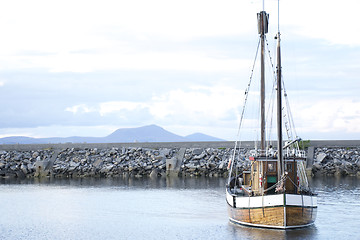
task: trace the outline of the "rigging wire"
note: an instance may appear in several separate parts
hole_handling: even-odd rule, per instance
[[[289,126],[291,131],[293,131],[295,138],[298,138],[298,137],[295,126],[294,119],[292,115],[292,114],[289,101],[285,87],[284,81],[283,80],[284,97],[285,99],[286,109],[288,117]],[[297,147],[299,150],[299,144],[300,143],[296,142]],[[294,138],[292,139],[289,140],[294,140]]]
[[[240,118],[237,135],[237,139],[236,139],[233,153],[232,158],[229,160],[231,161],[230,172],[228,180],[228,183],[230,183],[231,174],[233,169],[233,167],[235,160],[236,151],[238,143],[240,139],[240,131],[242,123],[244,116],[246,104],[248,97],[251,84],[254,72],[254,69],[256,64],[256,60],[258,55],[260,43],[260,37],[257,46],[257,48],[251,72],[249,82],[246,88],[245,93],[245,97],[243,106]],[[241,141],[239,144],[239,150],[241,146]]]
[[[289,123],[289,127],[292,135],[288,135],[288,139],[290,140],[294,140],[293,136],[298,137],[295,126],[292,114],[290,107],[289,98],[288,100],[284,79],[282,74],[282,81],[284,94],[283,94],[285,101],[287,121]],[[268,40],[265,38],[266,45],[269,58],[269,60],[274,78],[273,86],[271,95],[270,99],[273,100],[273,94],[275,89],[276,79],[276,72],[275,67],[273,63],[273,59],[272,59]],[[269,108],[268,113],[272,113],[273,111],[273,107],[274,101],[271,101],[271,105],[269,105]],[[268,116],[271,115],[270,124],[269,136],[271,136],[272,122],[272,114],[268,114]],[[271,112],[270,110],[271,107]]]
[[[242,121],[244,116],[245,108],[248,97],[251,84],[254,72],[254,70],[258,53],[260,44],[260,39],[259,39],[256,52],[255,57],[252,68],[249,82],[245,91],[245,96],[243,108],[241,114],[238,130],[237,134],[238,138],[240,136],[240,132]]]
[[[271,133],[272,128],[273,116],[274,111],[275,99],[274,94],[275,96],[276,82],[276,74],[275,67],[273,63],[270,50],[269,45],[267,38],[265,38],[266,42],[266,44],[270,65],[272,70],[273,80],[273,84],[271,93],[270,98],[270,103],[268,107],[267,116],[268,117],[266,118],[270,118],[269,129],[268,135],[269,137],[271,143],[271,136],[272,132]],[[269,122],[269,120],[267,119],[267,122]],[[272,144],[270,143],[268,143],[268,144]]]

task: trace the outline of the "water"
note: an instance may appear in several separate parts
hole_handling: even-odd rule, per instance
[[[186,179],[176,178],[162,179],[104,179],[48,180],[0,181],[0,239],[360,239],[360,230],[358,226],[360,222],[360,186],[357,178],[332,179],[320,179],[312,180],[311,184],[318,194],[318,215],[315,226],[297,230],[270,230],[237,226],[228,222],[224,191],[225,179],[217,178],[190,178]]]

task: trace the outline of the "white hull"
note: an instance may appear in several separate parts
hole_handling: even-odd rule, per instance
[[[229,214],[229,220],[233,223],[257,227],[275,228],[282,229],[296,228],[305,227],[313,224],[315,220],[317,211],[317,197],[311,195],[289,194],[279,194],[259,196],[239,196],[233,195],[227,192],[227,198]]]

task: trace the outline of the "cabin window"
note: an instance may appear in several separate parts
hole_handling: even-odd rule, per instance
[[[268,170],[267,168],[268,172],[275,172],[275,163],[268,163]]]
[[[292,172],[293,171],[292,168],[293,164],[291,163],[287,163],[286,166],[286,171],[288,172]]]

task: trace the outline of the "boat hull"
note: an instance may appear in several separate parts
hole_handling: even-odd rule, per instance
[[[233,223],[258,227],[275,228],[284,229],[305,227],[313,224],[317,214],[317,207],[316,196],[291,194],[280,194],[260,196],[234,196],[227,193],[228,211],[230,221]]]

